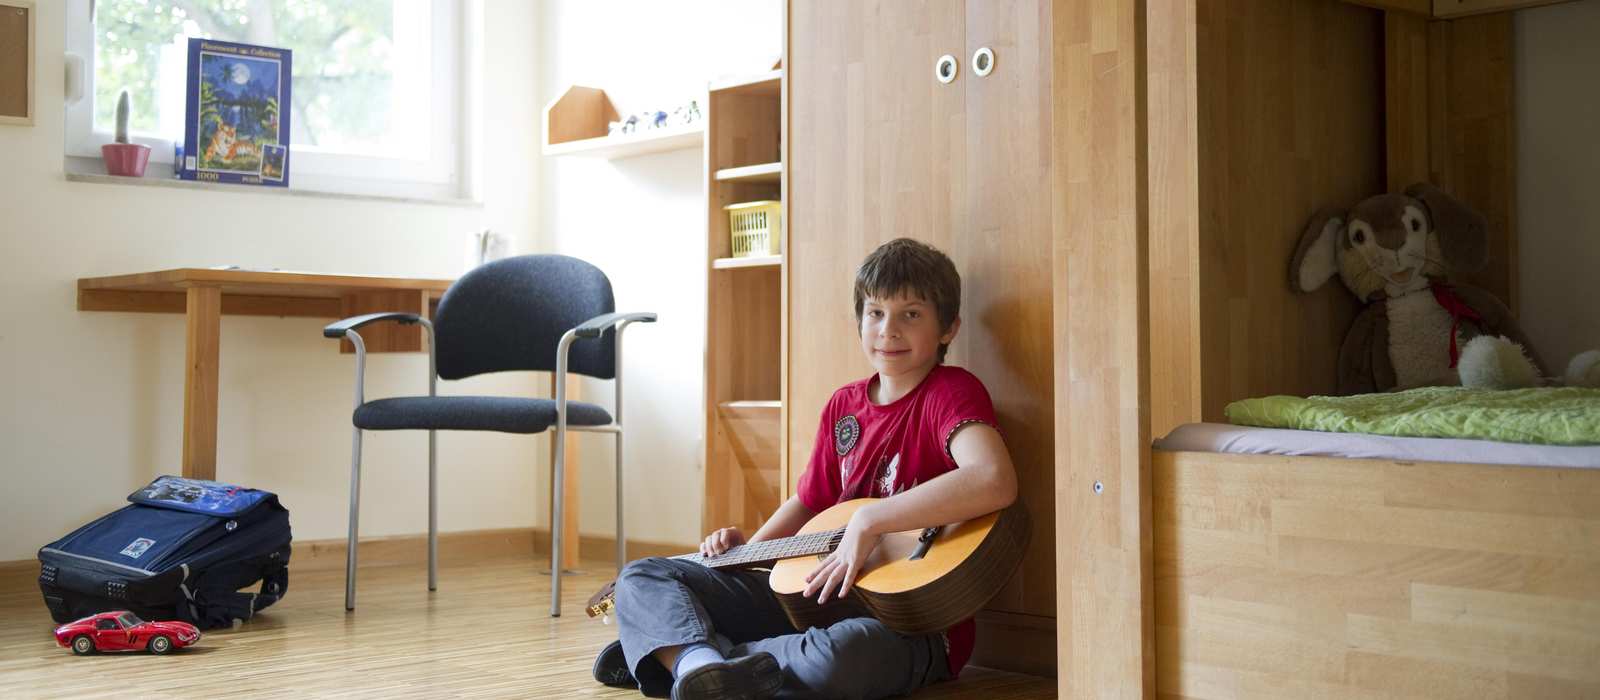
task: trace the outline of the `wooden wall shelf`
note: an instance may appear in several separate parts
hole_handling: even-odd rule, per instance
[[[704,141],[704,120],[687,125],[640,131],[630,134],[613,136],[608,134],[609,123],[619,119],[617,112],[603,89],[572,85],[544,108],[542,154],[549,156],[575,155],[613,159],[699,147]]]

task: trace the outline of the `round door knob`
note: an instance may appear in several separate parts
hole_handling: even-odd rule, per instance
[[[935,70],[935,78],[941,83],[947,84],[953,81],[956,77],[959,70],[959,62],[951,55],[947,54],[942,56],[936,61]]]
[[[991,73],[994,68],[995,58],[993,51],[987,47],[982,47],[975,52],[972,59],[972,66],[974,73],[978,76],[986,76]]]

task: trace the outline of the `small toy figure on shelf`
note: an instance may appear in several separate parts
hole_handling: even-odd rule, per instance
[[[58,627],[53,634],[60,646],[71,649],[75,654],[86,655],[98,652],[113,652],[145,650],[158,655],[167,653],[174,649],[191,646],[200,639],[201,633],[194,625],[180,621],[145,622],[129,611],[112,611],[89,616]]]
[[[131,108],[130,93],[124,89],[119,96],[116,112],[115,143],[102,145],[102,157],[109,175],[142,177],[147,166],[150,148],[144,145],[131,143],[128,129],[129,115]]]
[[[683,126],[691,124],[697,121],[702,117],[696,101],[692,100],[687,104],[674,110],[672,121],[674,125]]]
[[[637,129],[638,124],[638,120],[637,116],[630,115],[626,120],[611,123],[610,133],[613,135],[634,133]]]
[[[690,125],[700,120],[703,116],[696,101],[691,100],[688,104],[676,108],[670,113],[659,110],[649,110],[629,115],[625,120],[608,122],[608,135],[614,136],[639,133],[643,131]]]

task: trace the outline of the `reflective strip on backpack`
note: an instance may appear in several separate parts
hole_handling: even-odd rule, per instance
[[[53,548],[46,547],[39,550],[42,552],[47,552],[60,555],[95,562],[106,565],[151,576],[159,575],[156,572],[84,555],[67,552]]]

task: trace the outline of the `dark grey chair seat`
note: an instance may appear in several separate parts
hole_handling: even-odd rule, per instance
[[[355,410],[353,420],[356,427],[368,430],[403,430],[407,429],[489,431],[529,434],[543,432],[557,422],[557,403],[550,399],[490,396],[417,396],[379,399],[365,403]],[[612,418],[604,408],[596,404],[568,401],[568,425],[597,426],[611,424]]]

